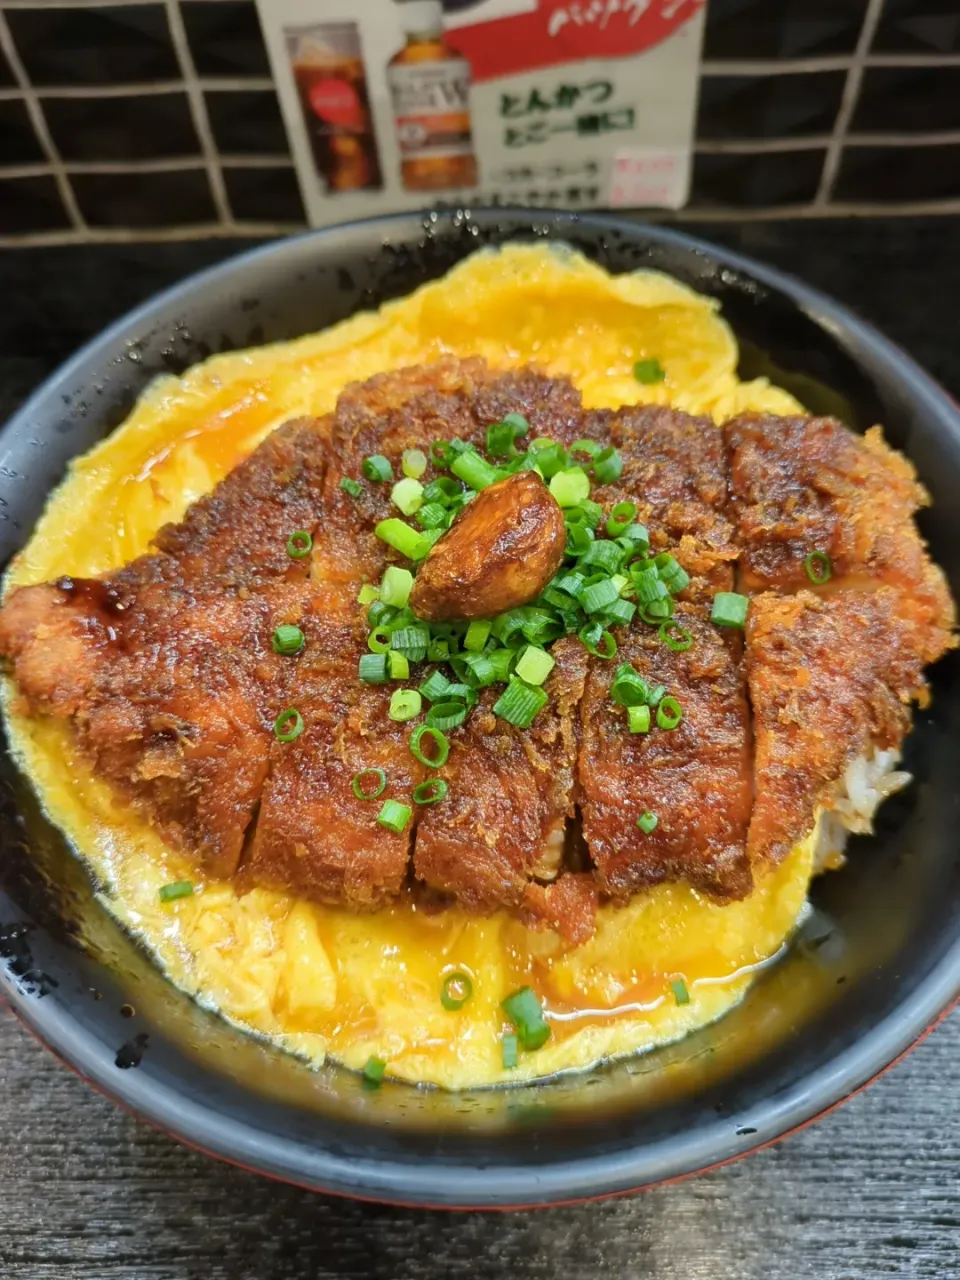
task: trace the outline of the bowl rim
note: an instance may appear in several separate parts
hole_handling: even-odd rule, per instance
[[[314,1147],[309,1151],[236,1117],[224,1117],[140,1071],[116,1071],[97,1038],[83,1029],[57,1001],[37,998],[19,986],[8,966],[0,966],[0,996],[45,1046],[100,1093],[182,1143],[223,1160],[300,1187],[384,1203],[435,1208],[518,1208],[573,1203],[622,1194],[693,1175],[768,1145],[827,1112],[887,1070],[946,1015],[960,996],[960,931],[909,994],[860,1039],[778,1096],[737,1114],[737,1127],[721,1119],[646,1145],[551,1163],[534,1169],[354,1156]],[[469,220],[481,226],[509,221],[517,226],[503,241],[548,222],[551,240],[577,235],[578,228],[676,247],[743,274],[792,299],[807,316],[839,338],[851,338],[888,366],[916,409],[935,419],[960,450],[960,407],[906,352],[839,302],[790,275],[740,253],[670,228],[603,214],[573,214],[553,210],[496,208],[471,210]],[[390,214],[348,222],[261,244],[188,276],[118,318],[45,379],[3,427],[0,438],[24,428],[36,412],[76,378],[92,358],[149,322],[164,307],[228,283],[245,265],[295,256],[306,242],[321,245],[349,234],[382,231],[381,245],[410,238],[412,232],[445,229],[422,213]]]

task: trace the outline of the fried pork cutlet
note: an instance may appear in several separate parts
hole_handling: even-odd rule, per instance
[[[752,859],[779,859],[812,829],[815,810],[852,760],[877,748],[899,748],[910,725],[909,703],[927,696],[922,670],[953,645],[954,607],[941,570],[930,559],[912,516],[928,499],[909,462],[885,444],[878,427],[859,438],[836,420],[821,418],[773,418],[748,413],[724,427],[731,452],[732,508],[744,546],[743,577],[747,589],[800,593],[791,597],[764,592],[751,600],[746,633],[747,667],[755,727],[755,804],[748,843]],[[829,556],[830,579],[814,592],[804,563],[814,552]],[[813,563],[814,577],[822,576],[822,563]]]
[[[690,576],[689,588],[680,593],[675,622],[690,635],[689,649],[671,650],[655,629],[641,625],[617,629],[618,651],[613,662],[592,658],[580,711],[582,731],[579,770],[584,833],[602,891],[621,901],[640,889],[669,880],[684,880],[720,898],[746,897],[753,885],[745,844],[752,797],[749,715],[741,666],[740,638],[708,622],[712,594],[733,589],[733,562],[738,554],[732,527],[726,517],[727,488],[722,432],[710,421],[662,408],[637,408],[591,417],[595,433],[607,432],[623,457],[623,471],[616,483],[596,488],[593,495],[608,512],[616,502],[633,501],[650,532],[652,552],[671,551]],[[609,691],[618,665],[628,661],[650,687],[659,685],[683,707],[683,720],[673,731],[626,732],[625,711],[612,702]],[[636,822],[647,809],[659,817],[655,831],[645,833]]]
[[[326,457],[324,423],[307,419],[280,429],[208,496],[192,507],[182,525],[162,528],[156,541],[162,549],[99,579],[70,579],[13,590],[0,613],[0,650],[12,660],[21,702],[29,711],[67,717],[73,722],[79,744],[97,771],[134,802],[172,842],[197,853],[207,873],[226,876],[234,873],[267,771],[276,701],[290,671],[270,647],[274,620],[302,590],[308,574],[308,561],[291,559],[284,548],[290,531],[312,526]]]

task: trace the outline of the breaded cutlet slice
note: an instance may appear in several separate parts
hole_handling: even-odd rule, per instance
[[[266,776],[277,690],[290,674],[269,643],[276,620],[300,611],[297,602],[308,576],[308,561],[291,559],[285,548],[289,533],[313,526],[325,458],[325,424],[313,419],[291,423],[276,432],[206,497],[193,505],[182,524],[161,529],[156,542],[163,548],[99,579],[70,579],[13,589],[0,609],[0,650],[11,662],[22,709],[68,719],[94,769],[133,802],[175,844],[196,853],[207,873],[226,877],[234,872]]]
[[[591,658],[581,709],[581,745],[578,768],[584,834],[602,891],[620,902],[639,890],[667,881],[684,881],[720,899],[744,898],[753,888],[746,843],[752,796],[749,718],[739,636],[708,622],[713,593],[731,589],[738,548],[732,526],[725,513],[728,501],[726,459],[722,434],[711,421],[668,409],[641,407],[588,416],[588,432],[607,433],[623,457],[623,472],[615,483],[597,487],[592,494],[608,513],[616,502],[632,501],[649,530],[652,552],[670,551],[690,575],[690,585],[679,594],[675,621],[693,640],[686,651],[673,651],[653,628],[639,621],[614,631],[619,649],[613,661]],[[611,701],[609,691],[618,665],[628,661],[650,686],[660,685],[682,705],[683,719],[674,731],[653,726],[649,734],[627,732],[626,711]],[[657,815],[657,827],[647,834],[636,823],[646,809]]]
[[[821,597],[806,590],[787,597],[765,592],[751,599],[746,628],[747,673],[754,718],[756,792],[748,846],[752,861],[779,861],[812,830],[817,806],[853,760],[873,749],[898,749],[911,725],[910,702],[928,699],[924,667],[936,641],[923,610],[896,588],[880,585],[874,589],[852,589]]]

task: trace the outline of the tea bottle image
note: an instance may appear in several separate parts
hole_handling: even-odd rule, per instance
[[[331,22],[284,30],[303,115],[317,171],[329,193],[382,189],[382,176],[368,93],[366,76],[357,24],[350,22]]]
[[[401,182],[409,191],[431,191],[474,187],[477,183],[477,164],[472,142],[469,100],[470,64],[446,43],[442,26],[443,12],[440,0],[399,0],[401,25],[406,37],[405,45],[388,61],[387,72],[401,157]]]

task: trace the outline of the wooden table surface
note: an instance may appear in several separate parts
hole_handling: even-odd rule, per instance
[[[343,1277],[425,1280],[462,1276],[480,1280],[595,1280],[649,1276],[664,1280],[867,1280],[890,1276],[949,1280],[960,1275],[960,1017],[956,1013],[879,1083],[815,1125],[740,1163],[682,1183],[594,1206],[491,1215],[445,1214],[372,1207],[282,1187],[184,1149],[117,1110],[55,1061],[0,1006],[0,1280],[320,1280]],[[891,219],[878,222],[812,222],[709,228],[709,235],[803,274],[868,315],[917,355],[956,394],[960,389],[957,299],[960,295],[960,221]],[[0,253],[0,419],[79,341],[156,289],[237,246],[209,243]]]

